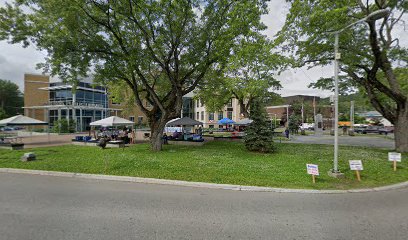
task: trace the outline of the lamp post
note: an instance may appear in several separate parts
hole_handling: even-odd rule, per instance
[[[340,175],[340,172],[338,168],[338,100],[339,96],[338,81],[339,65],[339,61],[341,57],[338,51],[339,45],[339,34],[345,30],[359,23],[366,21],[374,21],[387,16],[391,13],[388,9],[382,9],[373,12],[364,18],[357,21],[333,33],[335,35],[334,56],[334,71],[335,89],[334,102],[335,114],[334,119],[335,117],[334,126],[334,155],[333,168],[330,172],[335,176]]]

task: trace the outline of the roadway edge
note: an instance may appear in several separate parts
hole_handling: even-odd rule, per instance
[[[103,180],[126,182],[167,185],[202,188],[217,189],[241,191],[258,192],[267,192],[290,193],[298,193],[331,194],[352,193],[375,192],[399,189],[408,187],[408,181],[391,185],[372,188],[343,190],[324,190],[302,189],[297,189],[275,188],[269,187],[249,186],[225,184],[220,184],[200,182],[193,182],[177,180],[173,180],[149,178],[122,176],[108,175],[62,172],[53,171],[7,168],[0,168],[0,173],[7,173],[26,174],[46,176],[67,177],[84,179]]]

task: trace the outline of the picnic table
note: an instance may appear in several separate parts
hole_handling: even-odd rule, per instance
[[[120,147],[124,148],[125,146],[125,144],[123,140],[111,140],[113,141],[109,141],[108,144],[118,145]]]
[[[17,137],[17,136],[15,137],[2,137],[3,141],[3,143],[22,143],[22,137]]]

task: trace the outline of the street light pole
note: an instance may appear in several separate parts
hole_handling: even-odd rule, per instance
[[[338,52],[339,44],[339,34],[346,29],[351,27],[359,23],[367,21],[375,21],[381,18],[387,17],[391,12],[387,9],[381,9],[376,11],[375,11],[370,14],[364,18],[357,21],[349,25],[344,28],[332,33],[335,35],[334,56],[334,73],[335,89],[334,102],[335,114],[334,119],[335,117],[334,124],[334,155],[333,168],[330,172],[335,176],[340,176],[341,174],[338,168],[338,102],[339,98],[338,79],[339,67],[340,53]]]
[[[333,173],[339,173],[338,166],[338,100],[339,96],[338,81],[339,63],[340,55],[338,52],[339,36],[339,32],[335,32],[335,45],[334,50],[335,54],[334,61],[334,71],[335,89],[334,102],[335,114],[334,119],[335,117],[334,126],[334,162]]]

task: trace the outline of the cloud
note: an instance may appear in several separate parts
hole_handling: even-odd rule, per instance
[[[11,45],[4,41],[0,41],[0,49],[3,49],[0,53],[0,79],[4,79],[9,80],[15,83],[19,86],[21,91],[23,91],[24,85],[23,81],[24,73],[41,73],[41,70],[36,70],[36,64],[44,61],[44,53],[36,50],[33,46],[27,48],[23,48],[20,44]]]

